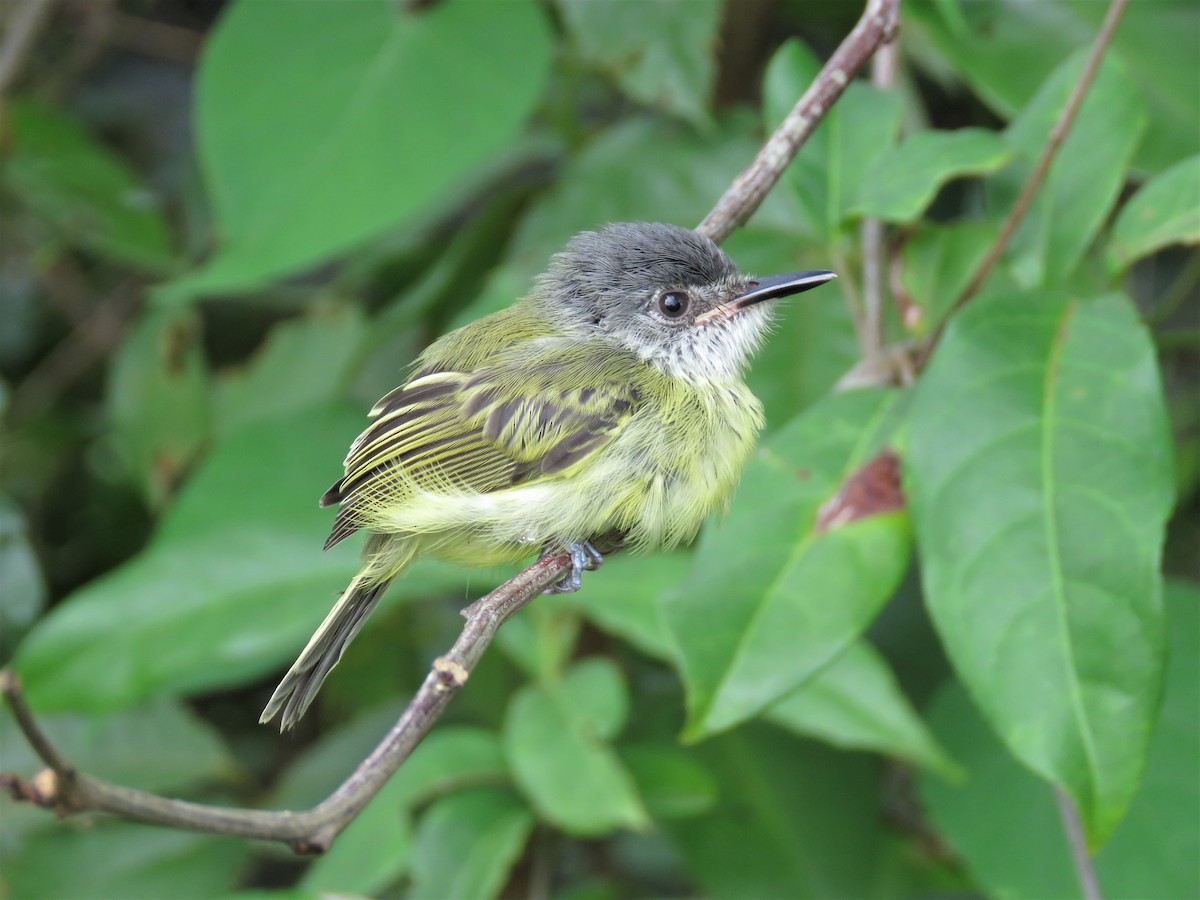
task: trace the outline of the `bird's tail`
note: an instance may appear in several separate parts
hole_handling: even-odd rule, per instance
[[[378,568],[379,556],[372,559],[353,579],[278,685],[260,717],[260,723],[266,723],[280,714],[280,732],[293,728],[311,704],[323,682],[338,663],[346,648],[359,631],[387,587],[412,556],[410,551],[398,559],[392,556],[387,574],[381,577]]]

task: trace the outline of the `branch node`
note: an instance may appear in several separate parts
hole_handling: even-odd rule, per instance
[[[442,655],[434,660],[432,668],[438,673],[440,680],[446,687],[459,688],[465,684],[469,677],[469,672],[461,663]]]
[[[327,836],[319,835],[312,838],[295,840],[287,843],[289,847],[297,856],[319,856],[327,852],[331,845],[331,839]]]

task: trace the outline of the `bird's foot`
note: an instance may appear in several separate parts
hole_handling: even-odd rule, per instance
[[[603,555],[588,541],[571,543],[561,550],[547,546],[543,555],[551,555],[565,551],[570,554],[572,566],[571,570],[559,581],[546,590],[546,594],[576,593],[581,587],[581,577],[583,571],[594,571],[603,564]]]

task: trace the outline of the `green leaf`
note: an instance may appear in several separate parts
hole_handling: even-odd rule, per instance
[[[510,792],[496,789],[479,789],[446,797],[434,803],[421,819],[416,835],[412,891],[413,897],[495,897],[500,893],[532,830],[534,822],[531,814]]]
[[[211,414],[208,371],[205,364],[199,316],[191,310],[158,310],[144,316],[123,343],[112,368],[107,389],[107,406],[113,429],[111,438],[117,451],[135,477],[148,504],[155,510],[163,509],[209,437]]]
[[[361,714],[348,723],[322,732],[316,741],[301,750],[280,776],[264,806],[275,809],[303,809],[313,806],[329,795],[352,771],[357,762],[365,758],[400,716],[406,704],[406,698],[381,705]],[[443,730],[436,730],[415,749],[408,763],[425,752],[425,748],[442,734]],[[409,770],[407,762],[392,780],[396,780]]]
[[[1129,165],[1145,127],[1146,117],[1141,97],[1118,63],[1106,58],[1092,84],[1074,122],[1028,212],[1006,250],[1017,281],[1024,286],[1055,286],[1065,282],[1107,219],[1126,180]],[[1005,141],[1012,147],[1021,162],[986,182],[990,195],[988,206],[999,215],[1007,214],[1045,147],[1049,135],[1080,75],[1085,55],[1082,51],[1061,65],[1004,133]]]
[[[635,781],[649,813],[657,821],[701,815],[709,811],[715,804],[717,797],[717,786],[711,774],[693,755],[673,745],[659,744],[640,744],[621,748],[621,758]]]
[[[1049,788],[1013,760],[970,703],[964,690],[954,683],[941,692],[931,707],[931,723],[970,772],[969,781],[953,786],[927,774],[918,777],[923,804],[943,837],[957,850],[987,894],[1018,898],[1081,897],[1056,805]],[[1200,721],[1195,714],[1200,702],[1200,595],[1193,585],[1167,585],[1166,596],[1171,643],[1165,694],[1140,791],[1111,841],[1097,853],[1094,863],[1105,898],[1190,897],[1200,896],[1200,871],[1195,864],[1200,855],[1200,773],[1195,764],[1200,755]],[[1019,820],[1020,830],[1006,824]]]
[[[1162,676],[1161,546],[1173,490],[1168,424],[1152,345],[1129,301],[1113,294],[1084,302],[1059,293],[980,297],[954,320],[923,379],[909,419],[908,478],[927,605],[956,670],[1014,755],[1075,798],[1093,845],[1101,845],[1119,821],[1137,788]]]
[[[904,314],[904,324],[914,333],[920,335],[931,333],[941,322],[965,289],[995,240],[998,230],[996,226],[980,222],[968,221],[945,226],[924,223],[915,237],[905,243],[901,252],[901,285],[914,306]]]
[[[665,820],[660,823],[687,862],[687,869],[707,896],[761,898],[812,897],[872,897],[882,835],[879,825],[879,766],[866,755],[842,753],[761,725],[750,725],[697,746],[694,751],[721,788],[720,805],[708,815]]]
[[[240,431],[221,442],[186,486],[147,549],[136,558],[75,592],[36,625],[19,648],[13,664],[24,677],[31,704],[40,710],[100,710],[129,705],[155,695],[215,689],[263,676],[294,657],[358,566],[353,549],[345,546],[324,554],[320,549],[332,517],[318,508],[314,498],[336,476],[347,445],[363,424],[360,413],[328,408],[282,417]],[[451,568],[418,562],[398,580],[390,592],[392,598],[418,596],[463,583],[464,574]]]
[[[512,700],[504,724],[505,750],[516,781],[540,815],[572,835],[602,835],[620,827],[639,828],[647,825],[647,816],[630,777],[607,742],[622,728],[629,704],[625,686],[615,666],[607,659],[594,659],[575,666],[562,681],[524,687]]]
[[[612,221],[644,220],[670,222],[690,227],[705,217],[713,202],[753,157],[759,144],[754,121],[748,117],[731,116],[722,119],[712,131],[699,134],[678,124],[648,117],[631,118],[602,132],[565,166],[560,178],[522,222],[513,243],[508,265],[516,267],[518,277],[506,276],[504,287],[490,302],[495,309],[510,303],[528,289],[528,279],[542,271],[550,254],[559,251],[573,233]],[[751,248],[762,231],[793,233],[794,206],[785,196],[772,194],[745,229],[740,243]],[[470,312],[468,318],[492,310],[486,305]],[[739,242],[731,238],[729,251],[736,256]]]
[[[815,528],[819,507],[835,495],[847,476],[878,450],[887,430],[896,394],[882,392],[854,392],[831,396],[776,433],[748,464],[727,522],[704,530],[689,578],[662,598],[666,619],[678,647],[681,673],[688,692],[688,738],[696,739],[746,720],[811,677],[858,637],[890,595],[907,568],[910,544],[905,516],[893,512],[820,532]]]
[[[543,680],[558,677],[573,655],[582,625],[580,617],[571,604],[552,600],[532,605],[524,614],[512,620],[497,634],[497,645],[530,679]]]
[[[658,659],[669,660],[673,654],[673,643],[657,600],[660,594],[684,580],[691,563],[691,554],[684,551],[654,552],[645,555],[615,554],[607,558],[600,573],[585,578],[584,588],[572,599],[593,624],[630,642],[643,652]]]
[[[67,240],[84,249],[125,264],[158,272],[171,265],[173,255],[166,226],[156,199],[119,158],[96,142],[71,118],[51,108],[32,101],[20,100],[7,105],[6,113],[11,131],[7,157],[3,170],[3,181],[27,206],[61,232]]]
[[[1006,165],[1012,153],[998,134],[981,128],[963,128],[953,131],[921,131],[910,136],[897,146],[887,148],[873,159],[859,185],[857,200],[851,211],[856,215],[877,217],[890,222],[907,223],[919,219],[943,185],[954,178],[991,173]]]
[[[715,78],[715,58],[720,9],[718,0],[661,0],[651,3],[631,3],[626,0],[557,0],[564,24],[583,59],[614,77],[626,93],[635,100],[674,113],[694,123],[704,124],[709,118],[709,99]]]
[[[191,785],[231,776],[235,771],[235,763],[216,729],[176,701],[161,697],[144,705],[114,713],[96,714],[54,714],[38,717],[39,725],[77,767],[95,776],[147,791],[175,790]],[[0,718],[0,744],[5,768],[30,773],[43,765],[6,714]]]
[[[1120,273],[1135,261],[1167,246],[1180,243],[1194,245],[1200,244],[1200,155],[1195,155],[1178,163],[1144,184],[1122,210],[1114,225],[1107,256],[1110,271]]]
[[[807,224],[813,235],[829,243],[835,240],[843,223],[851,214],[852,206],[875,158],[889,149],[898,137],[903,109],[898,95],[855,81],[846,90],[782,175],[799,201]],[[812,52],[796,40],[789,40],[775,54],[768,66],[764,88],[767,128],[774,129],[793,107],[815,77],[820,68]]]
[[[888,664],[867,640],[861,639],[852,644],[824,669],[768,710],[769,720],[801,735],[811,736],[840,747],[871,750],[903,759],[953,778],[960,771],[933,737],[900,688]]]
[[[911,47],[933,47],[989,106],[1009,119],[1030,101],[1045,79],[1068,55],[1092,43],[1109,6],[1089,0],[973,0],[969,3],[914,0],[905,7],[905,43]],[[1149,128],[1136,153],[1136,166],[1157,173],[1196,150],[1200,124],[1200,104],[1195,103],[1195,86],[1200,80],[1200,56],[1195,51],[1195,36],[1200,26],[1200,8],[1189,2],[1136,2],[1128,5],[1107,55],[1121,60],[1132,74],[1149,113]]]
[[[276,277],[311,267],[409,218],[454,188],[475,169],[496,156],[514,139],[537,101],[547,73],[551,48],[545,17],[531,0],[486,4],[455,0],[417,9],[382,0],[342,4],[308,3],[291,6],[263,0],[242,0],[228,8],[205,47],[198,78],[197,124],[200,161],[213,205],[222,247],[206,266],[170,286],[169,297],[252,289]]]
[[[67,897],[105,897],[126,900],[192,900],[197,897],[224,896],[239,882],[239,870],[249,857],[249,847],[244,841],[218,838],[156,827],[106,820],[91,827],[81,827],[76,823],[62,823],[40,835],[4,864],[3,883],[5,895],[31,900],[60,900]]]
[[[320,308],[305,317],[275,325],[270,332],[265,345],[245,368],[221,373],[217,382],[214,402],[217,433],[222,434],[271,417],[327,404],[338,398],[359,345],[368,332],[367,322],[356,306],[346,304],[331,308]],[[401,379],[401,372],[397,369],[396,380]]]
[[[413,808],[443,794],[483,784],[499,783],[508,778],[499,736],[484,729],[466,726],[444,725],[435,730],[422,742],[388,784],[397,784],[395,799],[406,807]],[[306,749],[284,773],[271,797],[270,807],[282,809],[300,809],[314,805],[329,795],[351,772],[355,764],[370,753],[403,712],[406,702],[396,701],[360,716],[349,724],[323,734],[318,741]]]

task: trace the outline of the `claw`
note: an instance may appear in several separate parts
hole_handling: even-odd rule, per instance
[[[545,593],[552,594],[573,593],[578,591],[582,585],[581,575],[583,571],[593,571],[599,568],[603,562],[603,556],[589,541],[572,542],[564,548],[570,555],[572,564],[571,570],[561,580],[547,589]],[[544,552],[545,556],[560,551],[555,550],[548,546]]]

